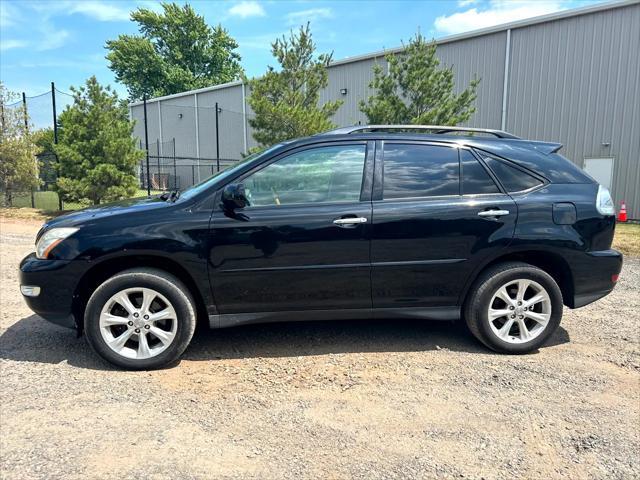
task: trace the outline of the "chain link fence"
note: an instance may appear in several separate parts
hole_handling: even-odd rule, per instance
[[[193,157],[176,154],[176,139],[166,142],[155,141],[148,146],[149,157],[148,166],[146,158],[141,161],[138,170],[141,189],[154,191],[179,190],[187,188],[236,163],[236,159]],[[140,141],[140,150],[146,150],[146,145]]]
[[[197,108],[180,105],[162,105],[168,117],[176,120],[174,125],[165,125],[164,133],[174,133],[179,137],[186,125],[180,121],[184,117],[197,114],[201,120],[200,135],[205,139],[194,146],[193,142],[178,142],[173,137],[167,141],[162,141],[158,138],[147,145],[140,139],[138,145],[141,150],[148,152],[136,168],[135,174],[138,179],[138,190],[134,196],[145,196],[169,190],[183,190],[236,163],[247,152],[246,144],[231,144],[221,137],[222,132],[237,131],[245,128],[246,119],[250,114],[223,109],[217,105],[211,106],[202,105]],[[85,207],[88,203],[62,201],[55,190],[58,158],[54,152],[37,154],[39,186],[31,191],[13,191],[5,198],[4,192],[0,192],[6,206],[35,208],[48,211],[63,210],[72,210]],[[9,109],[23,109],[28,123],[25,127],[31,133],[49,128],[56,132],[58,114],[73,103],[73,95],[59,90],[52,84],[51,91],[33,96],[22,95],[22,100],[1,106],[3,112]],[[142,137],[140,130],[135,136]]]

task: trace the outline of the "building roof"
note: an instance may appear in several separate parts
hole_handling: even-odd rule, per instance
[[[435,40],[436,45],[440,45],[500,32],[567,18],[618,8],[640,3],[640,0],[624,0],[601,3],[573,9],[569,9],[549,14],[506,23],[494,26],[463,33],[440,38]],[[400,46],[394,48],[382,50],[370,53],[349,57],[331,62],[328,67],[333,67],[365,60],[384,57],[385,55],[399,53],[405,48]],[[148,99],[147,103],[171,99],[193,94],[202,93],[238,86],[244,83],[240,80],[230,82],[194,90],[187,91],[175,94]],[[142,105],[142,101],[129,103],[130,107]]]

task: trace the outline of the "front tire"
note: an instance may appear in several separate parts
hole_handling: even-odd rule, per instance
[[[178,359],[187,347],[193,335],[196,324],[195,304],[189,291],[179,279],[164,271],[147,268],[139,268],[121,272],[107,280],[94,291],[85,308],[84,329],[88,342],[101,357],[119,367],[131,370],[144,370],[160,368]]]
[[[486,270],[475,283],[465,305],[464,314],[467,325],[474,336],[489,348],[501,353],[522,354],[531,352],[542,346],[558,327],[561,321],[563,306],[562,294],[555,280],[543,270],[528,264],[519,262],[510,262],[497,265]]]

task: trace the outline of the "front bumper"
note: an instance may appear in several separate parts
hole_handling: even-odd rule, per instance
[[[41,287],[38,296],[23,296],[28,306],[33,312],[47,320],[62,326],[72,328],[76,327],[76,320],[73,314],[73,297],[80,280],[89,267],[89,262],[81,260],[43,260],[36,258],[35,254],[31,253],[23,259],[20,265],[19,281],[21,286],[30,286]]]
[[[623,255],[619,252],[610,248],[609,250],[586,252],[573,262],[574,292],[572,304],[568,305],[572,308],[579,308],[594,302],[607,295],[612,291],[616,284],[613,277],[617,278],[622,268],[623,260]]]

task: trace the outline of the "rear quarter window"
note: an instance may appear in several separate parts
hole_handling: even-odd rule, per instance
[[[534,176],[502,160],[492,156],[484,155],[483,159],[487,165],[493,172],[508,192],[513,193],[528,190],[543,184],[541,180]]]

